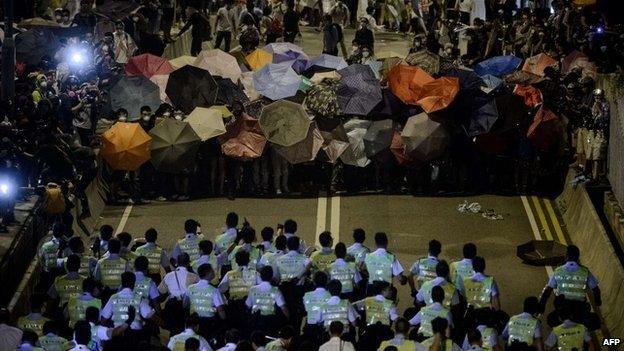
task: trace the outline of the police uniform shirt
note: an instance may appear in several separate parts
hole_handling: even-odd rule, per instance
[[[261,245],[263,252],[275,252],[276,250],[276,249],[272,242],[268,241],[263,241],[261,244]]]
[[[57,247],[60,245],[60,241],[57,237],[52,237],[51,239],[46,242],[40,247],[39,256],[40,262],[42,262],[42,270],[46,272],[49,270],[46,266],[46,254],[43,249],[46,245],[46,244],[51,243]],[[55,255],[56,257],[56,252]]]
[[[404,335],[399,333],[395,333],[395,335],[392,339],[385,341],[384,342],[385,347],[390,346],[395,346],[400,349],[400,347],[404,344],[407,339]],[[428,348],[425,348],[421,346],[418,342],[415,342],[415,350],[422,351],[428,351]],[[380,346],[379,350],[382,350]]]
[[[154,310],[150,306],[146,299],[141,299],[139,306],[139,310],[136,312],[136,316],[130,327],[133,330],[141,330],[143,326],[142,319],[148,319],[154,314]],[[106,319],[110,320],[113,316],[113,304],[110,299],[103,308],[101,312],[101,316]],[[121,297],[126,298],[130,298],[134,297],[134,292],[128,288],[124,288],[117,294]]]
[[[154,281],[150,281],[150,285],[148,291],[148,295],[147,297],[151,300],[153,300],[159,297],[160,295]],[[136,281],[138,282],[138,281],[142,280],[145,276],[143,272],[135,272]]]
[[[555,346],[557,344],[558,340],[556,334],[552,330],[550,334],[548,337],[545,341],[545,345],[551,348]],[[566,328],[570,328],[577,325],[579,324],[568,319],[561,324]],[[589,343],[591,340],[591,336],[587,328],[585,328],[584,337],[583,335],[584,342]]]
[[[351,324],[355,324],[356,321],[359,316],[351,304],[348,305],[347,316],[348,320]],[[340,297],[336,296],[332,296],[327,300],[326,304],[329,305],[338,305],[341,301]],[[320,320],[322,321],[324,320],[323,315],[323,311],[321,311],[321,316]]]
[[[409,320],[410,325],[414,326],[420,324],[422,319],[422,308],[413,318]],[[437,302],[436,301],[428,307],[436,311],[440,311],[444,308],[443,305]],[[449,312],[446,319],[447,319],[449,326],[453,326],[452,314]]]
[[[304,264],[301,268],[301,273],[299,274],[303,275],[304,272],[305,274],[305,269],[310,265],[311,261],[308,257],[305,257]],[[290,251],[285,254],[281,256],[293,256],[298,255],[301,253],[298,251]],[[281,279],[281,274],[279,268],[277,264],[277,259],[276,262],[276,267],[277,276],[278,280]],[[303,279],[300,279],[297,285],[302,285],[303,283]]]
[[[483,282],[489,276],[487,276],[482,273],[476,272],[470,279],[476,282]],[[493,278],[492,280],[491,295],[492,297],[497,296],[499,292],[498,287],[496,282]],[[464,286],[463,285],[463,280],[458,279],[458,285],[455,287],[464,294],[465,294]]]
[[[218,286],[219,291],[222,293],[226,293],[229,289],[229,275],[227,274],[225,275],[224,275],[221,281]],[[259,275],[256,271],[255,276],[256,276],[255,281],[255,285],[260,284],[262,281]],[[250,269],[247,266],[243,267],[239,267],[238,270],[245,271],[249,270]]]
[[[215,308],[217,308],[225,305],[225,299],[221,293],[219,292],[215,292],[212,296],[212,303]],[[196,283],[192,285],[200,289],[204,289],[211,285],[210,284],[207,280],[203,279]],[[190,305],[190,301],[189,297],[185,295],[185,306],[189,307]]]
[[[188,337],[185,340],[189,338],[194,338],[198,340],[200,345],[199,350],[200,351],[212,351],[212,349],[209,344],[205,338],[197,334],[194,330],[186,328],[182,333],[175,335],[178,336],[184,336]],[[168,342],[167,347],[169,350],[173,350],[175,345],[175,339],[174,337],[170,337]]]
[[[398,276],[404,272],[404,270],[402,266],[398,260],[395,255],[392,265],[392,276],[394,277]],[[386,249],[382,248],[378,248],[378,249],[371,253],[369,254],[379,256],[384,255],[388,253]]]
[[[588,271],[588,275],[586,284],[588,289],[592,290],[598,286],[598,281],[592,273]],[[565,270],[569,272],[573,272],[577,271],[580,267],[578,263],[571,261],[567,261],[563,266]],[[547,286],[553,289],[557,289],[557,282],[553,274],[549,279]]]
[[[48,290],[47,295],[52,299],[56,299],[60,297],[55,285],[56,284],[52,284]],[[81,276],[76,272],[69,272],[63,277],[65,277],[69,280],[78,280]],[[82,285],[81,283],[80,286]]]
[[[482,341],[483,345],[484,345],[488,344],[494,346],[498,345],[499,341],[498,340],[498,333],[496,329],[492,328],[492,333],[488,336],[488,340],[485,340],[484,331],[488,327],[485,325],[479,325],[475,328],[481,333],[482,337]],[[470,346],[466,335],[463,342],[462,347],[463,350],[469,350]]]
[[[204,264],[210,264],[215,274],[219,274],[218,273],[226,260],[224,259],[227,258],[224,254],[220,254],[222,255],[216,255],[215,254],[217,267],[212,267],[211,259],[211,255],[200,255],[200,257],[193,263],[193,267],[198,267]]]
[[[89,323],[92,331],[95,326],[95,337],[92,338],[93,344],[94,342],[97,346],[97,350],[102,350],[102,348],[101,344],[103,341],[107,341],[111,339],[112,338],[112,334],[113,328],[108,328],[104,326],[100,325],[95,325],[94,323],[90,322]],[[139,318],[138,316],[134,318]]]
[[[278,278],[277,266],[276,265],[277,259],[285,254],[284,251],[280,250],[275,250],[275,252],[266,252],[263,254],[258,262],[258,269],[260,270],[262,267],[270,265],[273,269],[273,278],[276,279]],[[269,262],[269,257],[271,257],[272,262]]]
[[[158,291],[162,294],[170,294],[171,297],[180,299],[184,297],[187,291],[188,286],[195,283],[199,282],[199,277],[195,274],[190,272],[184,267],[178,267],[171,272],[167,273],[158,287]]]
[[[420,272],[420,267],[419,263],[420,259],[414,263],[410,269],[411,274],[415,276],[419,276]],[[437,257],[429,255],[426,259],[428,262],[433,264],[434,267],[439,261]]]
[[[107,255],[106,255],[102,258],[108,258],[112,260],[118,260],[116,259],[123,260],[125,263],[125,271],[131,271],[131,268],[129,262],[120,257],[119,255],[115,254],[109,254],[107,251]],[[94,275],[94,279],[98,281],[99,282],[101,282],[102,277],[101,266],[99,260],[95,268]]]
[[[161,251],[160,264],[163,268],[169,267],[170,265],[169,257],[168,256],[166,250],[162,249]],[[154,243],[152,242],[148,242],[138,247],[137,250],[140,248],[143,249],[151,249],[156,247],[158,246]]]
[[[254,287],[254,288],[259,290],[261,292],[266,292],[270,290],[271,290],[272,286],[269,282],[261,281],[261,282]],[[284,307],[286,303],[282,294],[279,290],[277,290],[275,298],[275,304],[280,308]],[[250,293],[246,299],[245,303],[248,308],[252,308],[253,306],[253,298]]]
[[[82,258],[86,254],[76,253],[69,251],[68,255],[62,258],[57,259],[57,267],[60,268],[64,268],[66,264],[68,257],[73,254],[78,255],[82,262]],[[97,264],[97,259],[94,257],[89,257],[89,261],[88,276],[92,276],[95,270],[95,268]]]
[[[354,272],[354,276],[353,279],[355,284],[358,284],[362,279],[361,275],[358,269],[356,268]],[[348,264],[347,263],[344,259],[340,258],[337,258],[334,262],[333,264],[340,267],[340,266],[344,266]],[[331,269],[331,264],[330,267]]]
[[[236,238],[238,232],[236,228],[228,228],[223,234],[228,240],[233,242]],[[217,245],[215,241],[214,250],[215,254],[217,255],[221,254],[221,249],[218,244]]]
[[[300,244],[298,250],[299,253],[305,254],[307,250],[307,246],[304,239],[300,237]],[[298,236],[296,234],[290,233],[286,233],[286,231],[283,235],[288,239],[294,236]]]
[[[347,248],[347,255],[354,257],[355,263],[359,264],[364,262],[365,255],[370,252],[369,248],[365,246],[361,243],[356,242]]]
[[[534,333],[533,338],[541,338],[541,324],[539,320],[538,319],[538,323],[536,325]],[[502,335],[503,339],[508,340],[509,336],[509,322],[505,327],[501,335]],[[530,314],[526,312],[523,312],[516,316],[519,318],[526,319],[534,319],[534,317]]]
[[[436,277],[431,281],[432,287],[439,286],[446,282],[448,283],[449,282],[445,279],[441,277]],[[453,306],[459,304],[459,300],[458,289],[456,289],[451,299],[451,301],[450,305]],[[416,296],[417,301],[422,303],[425,299],[424,291],[422,287],[420,288]]]
[[[235,343],[226,343],[223,347],[217,350],[218,351],[235,351],[237,346]]]
[[[396,305],[393,303],[389,311],[390,320],[393,322],[398,318],[398,314],[397,312]],[[365,300],[367,299],[362,299],[362,300],[355,302],[353,305],[357,307],[358,309],[363,310],[365,309]],[[379,294],[373,297],[376,301],[383,302],[387,300],[384,296],[383,296]]]
[[[180,248],[179,243],[176,242],[171,254],[171,258],[177,260],[178,256],[182,253],[182,250]],[[197,237],[198,235],[194,233],[188,233],[186,234],[185,235],[185,239],[189,240],[193,239],[197,239]],[[198,243],[200,242],[198,241],[197,241]]]

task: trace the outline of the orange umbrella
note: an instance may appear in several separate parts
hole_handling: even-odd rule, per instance
[[[424,85],[435,80],[423,70],[418,67],[400,64],[393,67],[388,75],[388,84],[391,92],[406,104],[416,105],[421,95],[423,85]]]
[[[590,62],[588,56],[576,50],[574,50],[563,59],[562,64],[562,73],[567,73],[575,67],[581,68],[583,76],[589,76],[595,78],[597,73],[597,69],[596,65],[592,62]]]
[[[459,91],[459,78],[455,77],[441,77],[422,86],[421,95],[417,102],[419,106],[421,106],[425,112],[429,113],[441,110],[449,106],[449,105],[455,98]]]
[[[540,54],[527,58],[524,63],[522,67],[522,71],[526,71],[540,76],[544,76],[544,68],[551,66],[556,66],[558,62],[554,59],[546,54],[540,53]]]
[[[540,90],[530,85],[516,85],[513,92],[517,95],[521,96],[524,100],[525,105],[532,108],[542,103],[543,99]]]
[[[261,156],[267,141],[260,127],[258,120],[246,114],[242,114],[244,115],[233,123],[226,126],[226,133],[220,136],[219,139],[223,153],[227,156],[245,160],[256,158]]]
[[[545,152],[549,151],[555,143],[557,143],[561,134],[559,119],[559,117],[549,110],[544,107],[541,107],[536,114],[532,123],[528,129],[527,136],[533,145],[539,150]]]
[[[399,132],[398,131],[394,131],[390,148],[391,151],[394,156],[399,164],[404,165],[402,164],[407,164],[412,162],[412,160],[409,156],[405,151],[405,145],[403,141]]]
[[[254,71],[258,70],[267,64],[272,63],[273,54],[261,49],[256,49],[245,57],[245,59],[250,68]]]
[[[101,154],[110,166],[112,168],[116,170],[134,171],[150,159],[150,148],[151,138],[138,123],[131,123],[117,122],[108,130],[103,135],[103,145],[101,150]]]

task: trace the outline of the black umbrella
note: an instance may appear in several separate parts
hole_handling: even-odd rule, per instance
[[[371,157],[390,147],[394,131],[393,128],[393,121],[389,119],[378,121],[373,121],[363,138],[366,156]]]
[[[38,28],[34,28],[23,33],[17,34],[15,41],[15,46],[16,60],[19,61],[24,62],[29,65],[35,65],[39,64],[43,56],[53,57],[59,48],[60,47],[60,43],[58,39],[50,30]]]
[[[442,73],[442,76],[456,77],[459,78],[460,90],[464,91],[467,90],[479,90],[483,82],[482,78],[475,73],[475,72],[471,70],[458,68],[455,67]]]
[[[361,115],[366,115],[381,101],[382,97],[381,87],[379,81],[375,76],[369,65],[354,64],[338,71],[341,77],[339,86],[337,92],[338,102],[344,114]]]
[[[537,240],[533,240],[518,246],[516,254],[518,258],[522,259],[525,263],[538,266],[557,266],[565,262],[567,247],[559,242],[553,241]]]
[[[522,97],[512,93],[506,93],[508,94],[500,95],[495,97],[496,105],[499,117],[493,128],[493,131],[500,132],[505,132],[515,128],[523,127],[529,118],[529,111],[527,106],[525,105]]]
[[[242,89],[229,78],[225,78],[218,76],[213,76],[216,82],[218,87],[217,104],[221,104],[231,106],[236,101],[244,104],[250,101],[249,99]]]
[[[125,108],[128,112],[128,120],[137,120],[140,116],[140,108],[143,106],[149,106],[155,111],[161,103],[159,86],[143,76],[122,76],[110,89],[110,103],[112,110],[116,110],[120,108]]]
[[[400,122],[404,122],[408,117],[417,113],[420,107],[410,106],[404,103],[387,88],[382,88],[382,99],[369,114],[369,117],[375,120],[386,119],[391,119]]]
[[[485,99],[481,97],[475,97],[471,105],[471,109],[469,115],[469,120],[466,128],[467,134],[471,137],[488,133],[498,119],[498,113],[495,100],[493,98]]]
[[[152,138],[151,147],[151,162],[157,170],[170,173],[179,173],[186,167],[192,163],[201,144],[201,140],[189,123],[172,119],[165,119],[154,127],[149,133]]]
[[[209,107],[215,104],[218,94],[218,86],[215,80],[208,71],[200,68],[189,65],[185,65],[171,73],[165,90],[167,95],[174,105],[188,115],[195,107]]]
[[[139,4],[132,1],[114,0],[108,0],[101,3],[102,4],[98,4],[94,10],[94,13],[109,18],[113,20],[120,20],[128,16],[132,12],[139,8]]]

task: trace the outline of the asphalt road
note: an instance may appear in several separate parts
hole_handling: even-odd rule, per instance
[[[299,235],[310,245],[315,244],[318,233],[324,230],[331,230],[335,243],[342,241],[350,245],[352,229],[359,227],[365,229],[367,236],[366,244],[372,247],[374,232],[385,231],[390,239],[389,250],[397,254],[406,271],[416,259],[426,254],[428,240],[436,238],[444,245],[441,257],[450,261],[461,257],[462,245],[468,241],[477,244],[479,255],[486,258],[486,273],[494,276],[500,286],[502,307],[510,314],[519,312],[526,296],[539,294],[547,280],[547,271],[542,267],[534,267],[523,264],[515,255],[516,246],[538,237],[559,240],[564,231],[549,200],[531,198],[488,196],[468,198],[430,198],[405,196],[364,195],[360,196],[309,199],[250,199],[240,198],[233,201],[225,199],[207,199],[184,202],[155,202],[147,205],[131,207],[121,206],[108,206],[100,222],[112,225],[118,231],[128,231],[137,239],[151,226],[159,231],[159,243],[169,251],[184,233],[183,224],[187,218],[199,219],[204,234],[213,240],[224,225],[225,215],[231,211],[237,212],[241,218],[246,217],[258,232],[265,226],[275,227],[290,217],[299,223]],[[479,214],[457,212],[457,206],[465,200],[480,203],[483,209],[491,209],[503,216],[503,220],[492,220],[484,218]],[[409,287],[399,287],[400,309],[404,309],[410,305]]]

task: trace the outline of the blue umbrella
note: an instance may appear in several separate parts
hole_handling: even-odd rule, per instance
[[[326,54],[322,54],[313,58],[307,62],[306,73],[311,73],[310,76],[313,75],[314,71],[318,70],[322,71],[327,70],[339,70],[347,67],[348,66],[346,62],[343,58],[331,55]]]
[[[493,91],[494,91],[500,87],[503,82],[502,79],[499,78],[495,76],[489,74],[482,76],[483,83],[481,87],[481,90],[489,94]]]
[[[253,74],[253,84],[258,93],[272,100],[277,100],[295,96],[299,87],[301,80],[300,78],[290,66],[281,64],[268,64]]]
[[[466,114],[468,118],[464,122],[465,129],[468,136],[473,137],[488,133],[498,119],[499,115],[495,100],[494,98],[484,94],[483,92],[478,94],[475,94],[466,107],[470,110]]]
[[[474,71],[480,76],[485,76],[483,75],[489,74],[500,77],[501,76],[511,73],[517,69],[522,61],[522,59],[512,55],[508,55],[506,56],[497,56],[483,61],[479,63],[474,67]]]
[[[340,107],[344,114],[361,115],[367,115],[382,99],[382,93],[380,83],[369,66],[358,64],[353,64],[339,71],[341,78],[337,93],[338,102]]]
[[[458,68],[454,67],[452,69],[442,72],[442,76],[456,77],[459,79],[460,89],[461,91],[472,90],[476,90],[480,88],[483,83],[482,78],[477,75],[474,71],[467,69]]]
[[[273,54],[273,63],[289,63],[296,72],[300,72],[304,71],[307,65],[309,58],[302,49],[298,46],[294,44],[286,42],[281,43],[273,43],[267,45],[262,49]]]

